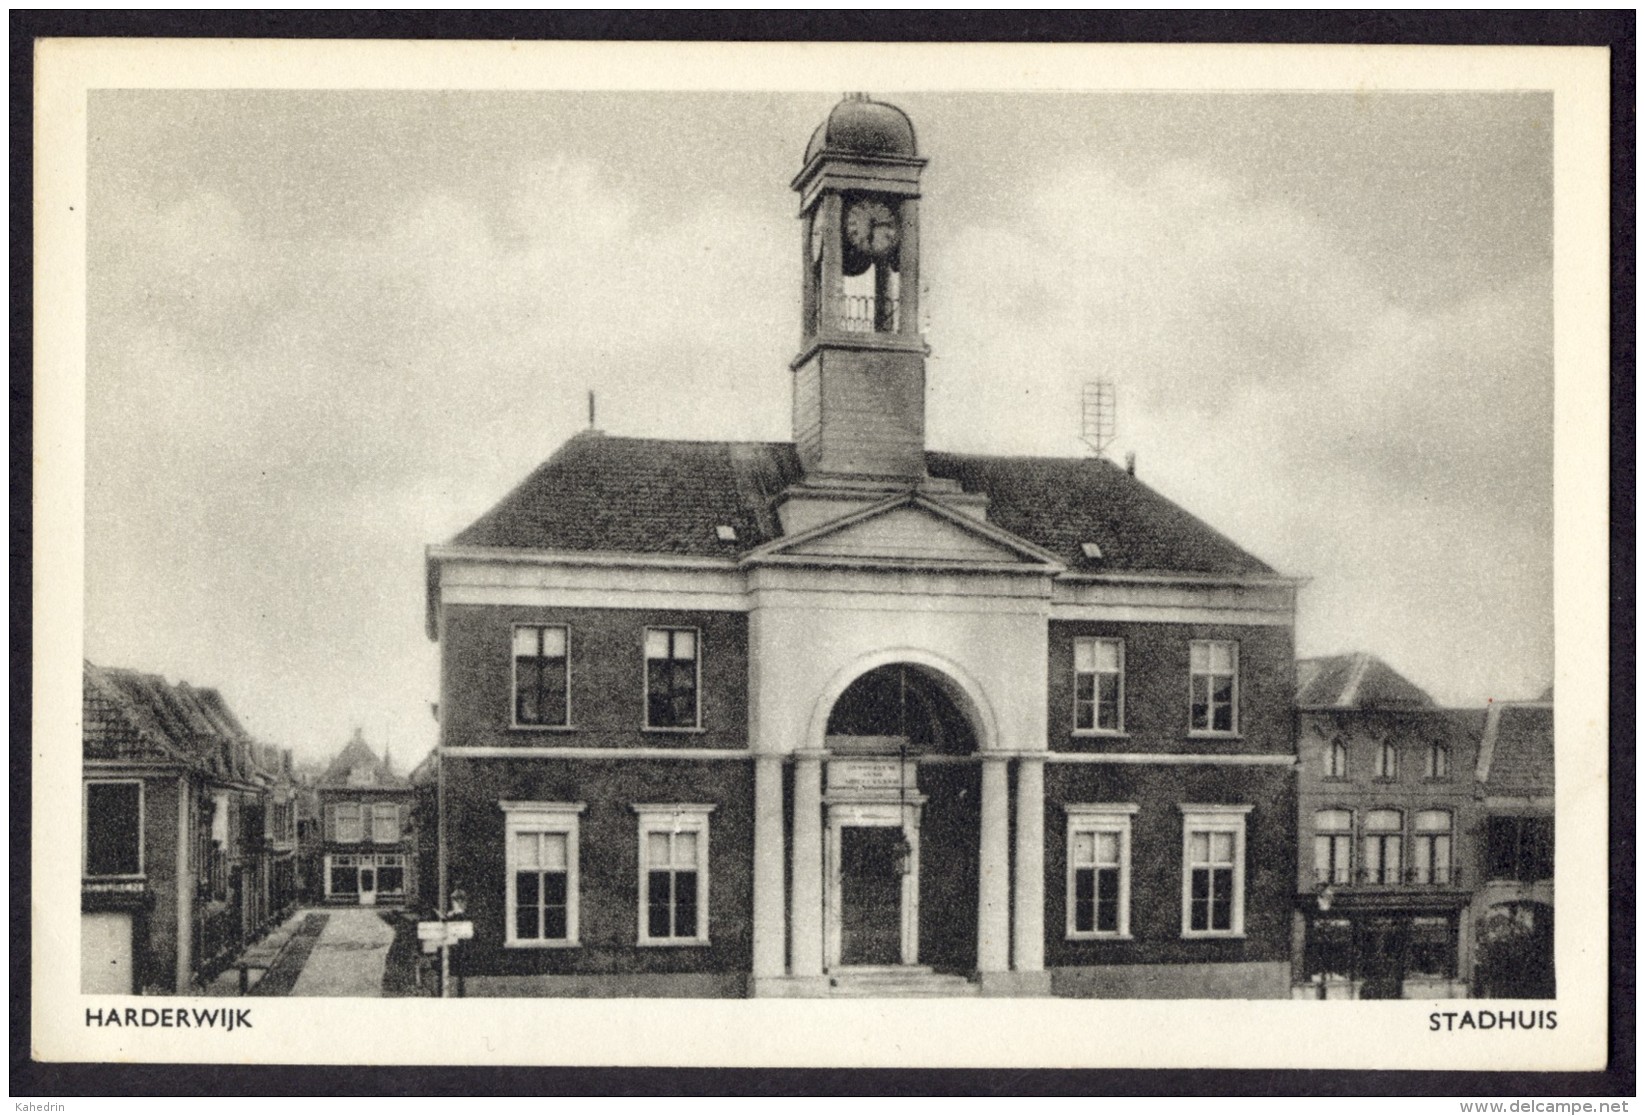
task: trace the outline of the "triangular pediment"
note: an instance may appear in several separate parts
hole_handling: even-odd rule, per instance
[[[887,564],[899,566],[1009,568],[1032,572],[1055,572],[1063,567],[1055,556],[991,524],[917,494],[906,494],[881,502],[776,541],[749,554],[744,561],[819,564]]]

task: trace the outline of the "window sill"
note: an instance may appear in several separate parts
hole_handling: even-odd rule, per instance
[[[702,726],[684,726],[678,727],[642,725],[642,731],[647,733],[670,734],[704,734],[708,730]]]
[[[581,948],[581,943],[577,940],[560,941],[556,940],[546,941],[516,941],[505,941],[505,948],[512,949],[572,949]]]
[[[1085,729],[1074,729],[1071,733],[1072,737],[1080,739],[1105,739],[1124,740],[1130,738],[1130,734],[1123,730]]]
[[[1085,933],[1073,932],[1066,935],[1066,940],[1073,942],[1127,942],[1135,940],[1130,933]]]
[[[1181,935],[1184,940],[1243,940],[1246,936],[1243,930],[1233,931],[1192,931],[1184,930]]]
[[[637,945],[644,948],[702,948],[707,947],[711,944],[709,939],[652,939],[642,938],[637,941]]]
[[[1189,729],[1186,734],[1188,739],[1215,739],[1238,740],[1244,739],[1243,734],[1236,730],[1229,731],[1219,730],[1203,730]]]
[[[580,730],[580,726],[569,724],[560,725],[550,724],[529,724],[511,723],[509,727],[510,731],[531,732],[574,732]]]

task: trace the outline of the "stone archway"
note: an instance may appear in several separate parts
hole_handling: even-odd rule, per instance
[[[915,964],[946,972],[967,973],[976,970],[980,773],[976,758],[980,737],[965,703],[964,687],[927,664],[899,661],[874,666],[855,677],[835,698],[826,719],[825,953],[829,969]]]

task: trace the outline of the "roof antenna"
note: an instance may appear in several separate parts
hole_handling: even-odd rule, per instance
[[[593,431],[596,425],[596,399],[594,390],[588,390],[588,430]]]
[[[1106,379],[1085,382],[1082,388],[1081,403],[1081,440],[1096,456],[1101,457],[1114,439],[1116,428],[1116,394],[1114,381]]]

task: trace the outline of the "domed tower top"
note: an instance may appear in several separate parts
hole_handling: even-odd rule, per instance
[[[807,147],[804,161],[807,165],[821,152],[849,155],[884,156],[913,158],[917,156],[914,128],[908,116],[896,106],[870,99],[866,93],[849,94],[833,108],[826,119],[814,132]]]

